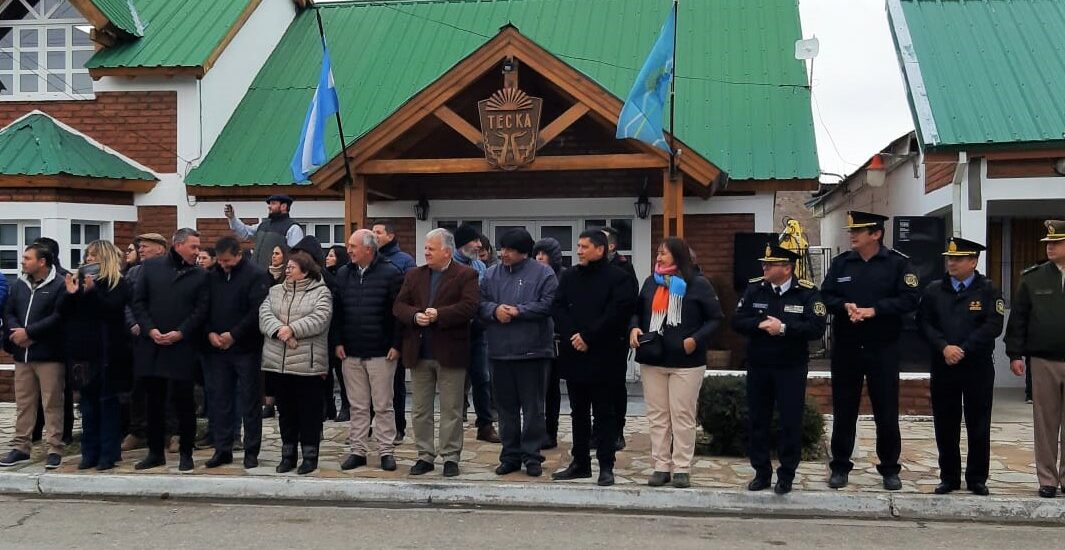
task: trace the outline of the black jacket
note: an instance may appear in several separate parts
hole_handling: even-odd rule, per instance
[[[750,367],[792,368],[808,366],[809,356],[808,342],[822,337],[826,329],[827,310],[816,287],[811,283],[792,277],[790,288],[781,295],[777,295],[772,285],[761,278],[753,280],[743,294],[731,323],[736,332],[747,337],[747,359]],[[785,325],[784,333],[773,337],[757,326],[769,316],[777,318]]]
[[[132,345],[125,319],[125,310],[132,298],[131,283],[122,276],[113,290],[106,281],[96,281],[93,288],[87,292],[82,286],[76,294],[68,295],[60,307],[63,323],[68,365],[79,362],[89,363],[105,370],[106,392],[111,393],[127,392],[132,388],[133,366]]]
[[[606,259],[585,265],[576,266],[562,272],[556,297],[552,307],[552,315],[560,338],[559,349],[559,364],[562,377],[573,382],[616,382],[623,381],[627,365],[624,359],[627,355],[627,326],[635,307],[636,293],[629,276],[624,270],[610,265]],[[579,332],[589,348],[587,352],[580,352],[573,348],[570,339]]]
[[[172,249],[166,255],[148,260],[142,264],[140,279],[134,291],[133,310],[141,330],[134,347],[135,374],[139,377],[153,376],[176,380],[192,380],[196,359],[205,335],[203,331],[209,308],[209,297],[206,271],[186,262]],[[183,336],[179,342],[165,346],[154,344],[149,335],[153,328],[165,333],[178,330]]]
[[[4,324],[3,341],[4,349],[13,355],[17,362],[64,362],[64,350],[61,317],[59,307],[67,295],[64,278],[54,267],[39,286],[32,290],[25,275],[20,276],[11,287],[4,310]],[[16,345],[8,339],[9,332],[18,328],[25,328],[29,339],[33,342],[27,349]]]
[[[204,335],[213,332],[220,335],[229,332],[234,339],[234,343],[230,350],[245,353],[260,354],[262,346],[262,336],[259,330],[259,308],[266,297],[272,284],[272,280],[267,272],[249,260],[243,258],[228,274],[217,264],[208,273],[209,310]],[[202,343],[204,351],[218,353],[225,353],[206,342]]]
[[[401,336],[392,314],[392,308],[403,282],[403,275],[399,269],[378,253],[368,267],[360,274],[357,264],[351,263],[344,266],[337,273],[333,304],[333,318],[330,340],[344,346],[345,354],[350,357],[363,359],[385,356],[390,348],[401,349]]]
[[[879,252],[865,262],[856,251],[847,251],[833,259],[821,288],[822,298],[833,318],[833,334],[837,347],[850,349],[862,345],[882,345],[898,343],[904,317],[916,311],[921,294],[917,276],[907,256],[881,245]],[[845,303],[855,303],[859,308],[874,307],[876,316],[859,323],[851,323],[845,307]]]
[[[932,365],[942,367],[946,365],[942,352],[947,345],[956,345],[963,349],[965,356],[961,364],[993,367],[993,355],[996,338],[1002,333],[1003,327],[1004,302],[1000,291],[984,276],[977,272],[971,284],[960,293],[956,292],[949,276],[933,283],[925,289],[917,319],[923,335],[932,348]]]
[[[706,278],[696,274],[688,284],[682,303],[681,325],[673,326],[663,323],[662,341],[664,356],[661,366],[677,368],[682,367],[698,367],[706,365],[706,354],[710,338],[719,326],[724,316],[714,288]],[[630,322],[630,329],[638,327],[645,333],[649,332],[653,297],[659,285],[655,282],[653,274],[646,279],[640,293],[636,311]],[[691,355],[684,353],[683,341],[690,337],[696,341],[696,348]]]
[[[1065,289],[1062,285],[1062,273],[1053,262],[1047,262],[1027,269],[1022,274],[1019,287],[1014,294],[1009,321],[1007,325],[1005,340],[1007,356],[1014,360],[1022,357],[1036,357],[1058,361],[1065,361]]]

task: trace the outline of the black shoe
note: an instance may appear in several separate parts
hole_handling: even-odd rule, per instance
[[[61,465],[62,459],[61,455],[54,453],[47,454],[45,468],[49,470],[57,469]]]
[[[787,494],[791,492],[793,485],[793,481],[789,479],[779,479],[778,477],[778,481],[774,487],[774,492],[779,495]]]
[[[194,470],[194,463],[192,454],[190,453],[187,454],[181,453],[179,457],[179,472],[188,472]],[[230,462],[232,461],[230,458]]]
[[[96,467],[96,471],[107,471],[115,468],[116,464],[115,462],[100,462]]]
[[[385,455],[380,457],[381,465],[381,469],[385,471],[395,471],[397,468],[397,464],[395,459],[393,455]]]
[[[1057,493],[1058,488],[1055,486],[1041,486],[1038,491],[1039,496],[1043,498],[1055,498]]]
[[[257,456],[248,454],[243,457],[243,465],[244,469],[253,469],[259,467],[259,462]]]
[[[303,459],[297,471],[297,475],[306,475],[318,469],[319,448],[318,445],[301,445]]]
[[[460,471],[458,463],[454,461],[445,461],[442,473],[443,477],[455,477],[460,475]]]
[[[531,477],[538,477],[542,476],[543,471],[542,466],[540,462],[530,462],[526,464],[526,474]]]
[[[689,488],[691,485],[690,479],[690,475],[686,473],[677,473],[672,476],[672,487],[680,489]]]
[[[845,488],[848,484],[848,472],[836,471],[831,473],[828,483],[828,487],[835,489]]]
[[[516,463],[501,462],[495,470],[495,474],[501,476],[516,472],[521,470],[521,465]]]
[[[341,465],[341,471],[347,471],[352,470],[367,464],[367,460],[366,457],[355,454],[350,454]]]
[[[477,433],[476,440],[497,444],[502,442],[493,424],[489,424],[477,428]]]
[[[262,418],[271,418],[275,416],[275,405],[263,405],[262,410]]]
[[[883,486],[885,490],[892,491],[897,491],[902,489],[902,483],[900,478],[898,474],[888,474],[883,476]]]
[[[216,451],[210,459],[204,464],[206,468],[210,469],[219,467],[223,465],[232,464],[233,460],[233,456],[231,452],[220,452]]]
[[[583,464],[573,461],[566,469],[552,474],[552,479],[556,481],[562,481],[586,478],[591,478],[592,474],[590,464]]]
[[[986,484],[982,482],[976,482],[967,484],[969,490],[972,494],[980,496],[988,496],[990,492]]]
[[[431,462],[419,459],[411,468],[409,473],[414,476],[423,475],[434,470],[436,466]]]
[[[548,450],[557,448],[558,444],[557,440],[557,436],[548,436],[545,441],[541,446],[541,450]]]
[[[615,478],[612,469],[601,469],[597,481],[597,485],[602,486],[612,486],[615,482]],[[674,484],[676,484],[676,478],[674,478]]]
[[[344,407],[336,414],[335,422],[341,423],[342,422],[350,422],[350,411],[348,407]]]
[[[165,456],[161,455],[156,455],[149,453],[144,459],[134,465],[135,470],[144,470],[164,466],[166,463]]]
[[[624,435],[619,435],[615,441],[615,450],[620,451],[625,449],[627,445]]]
[[[295,469],[297,460],[297,450],[295,444],[282,444],[281,461],[275,469],[276,473],[287,473]]]
[[[30,455],[18,450],[11,450],[0,462],[0,466],[7,467],[30,461]]]
[[[761,491],[768,488],[772,485],[771,478],[763,477],[754,477],[747,485],[747,491]]]
[[[80,461],[80,462],[77,468],[79,470],[86,470],[98,467],[98,461],[89,461],[84,459]]]
[[[647,481],[647,485],[653,487],[660,487],[665,485],[671,481],[671,475],[669,472],[665,472],[655,471],[652,475]]]
[[[206,436],[194,442],[194,449],[199,450],[208,449],[214,447],[213,442],[211,438]]]
[[[944,495],[960,489],[960,483],[954,483],[942,482],[935,487],[934,492],[937,495]]]

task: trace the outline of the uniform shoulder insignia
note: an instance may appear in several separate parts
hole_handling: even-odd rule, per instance
[[[1035,264],[1024,269],[1021,274],[1024,275],[1036,270],[1042,266],[1045,262],[1042,262]]]
[[[911,258],[907,255],[891,247],[890,252],[907,259]]]
[[[763,281],[764,277],[754,277],[756,278],[752,278],[747,282],[752,283],[758,283],[762,281]]]
[[[816,288],[816,285],[811,281],[804,279],[799,279],[798,282],[799,286],[803,287],[804,288],[811,289]]]

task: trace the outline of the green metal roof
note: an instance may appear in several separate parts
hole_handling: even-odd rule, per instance
[[[1065,52],[1065,2],[1056,0],[888,0],[888,14],[921,144],[929,148],[1059,141],[1065,140]]]
[[[144,29],[143,36],[113,45],[96,52],[86,63],[86,68],[167,67],[201,67],[252,0],[226,0],[218,1],[196,0],[131,0]],[[95,5],[109,17],[121,12],[125,0],[93,0]],[[125,24],[133,25],[132,15],[126,6],[124,15],[129,21],[121,23],[112,18],[112,23],[126,30]]]
[[[439,1],[379,4],[350,3],[321,5],[348,142],[367,133],[419,92],[496,35],[507,23],[618,97],[625,99],[672,5],[664,0],[531,0]],[[796,0],[703,0],[682,2],[678,28],[676,135],[735,179],[816,179],[819,173],[805,66],[793,58],[794,42],[801,37]],[[186,182],[203,185],[291,184],[290,164],[322,60],[313,10],[298,15],[264,66],[202,164],[187,175]],[[335,156],[340,148],[335,125],[330,124],[326,140],[329,156]]]
[[[143,29],[140,28],[139,21],[139,14],[135,14],[136,9],[131,0],[91,0],[91,2],[100,12],[104,14],[113,25],[131,35],[137,37],[143,36]]]
[[[156,181],[155,175],[131,165],[119,157],[102,149],[82,136],[69,130],[46,114],[39,112],[33,112],[0,130],[0,175],[37,176],[69,175],[82,177]]]

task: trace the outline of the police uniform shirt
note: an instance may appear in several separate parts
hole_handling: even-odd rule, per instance
[[[977,362],[990,365],[996,339],[1002,331],[1005,306],[1001,293],[986,277],[975,272],[963,289],[958,290],[960,282],[948,276],[928,286],[924,292],[918,316],[918,323],[924,335],[934,350],[934,364],[941,365],[945,363],[942,354],[943,349],[949,345],[961,347],[965,354],[962,364]]]
[[[816,287],[811,283],[794,277],[778,287],[761,278],[753,279],[738,304],[733,320],[734,329],[748,338],[748,362],[754,367],[802,367],[808,363],[808,341],[820,338],[825,330],[827,310]],[[779,319],[783,325],[781,334],[773,337],[758,327],[769,315]]]
[[[880,250],[865,262],[856,251],[847,251],[834,258],[828,271],[821,289],[821,294],[829,312],[834,315],[833,326],[835,340],[842,345],[853,345],[894,342],[898,339],[902,324],[902,317],[916,311],[920,296],[919,282],[907,256],[881,245]],[[875,308],[875,317],[856,323],[851,322],[845,307],[846,303],[854,303],[860,308]]]

